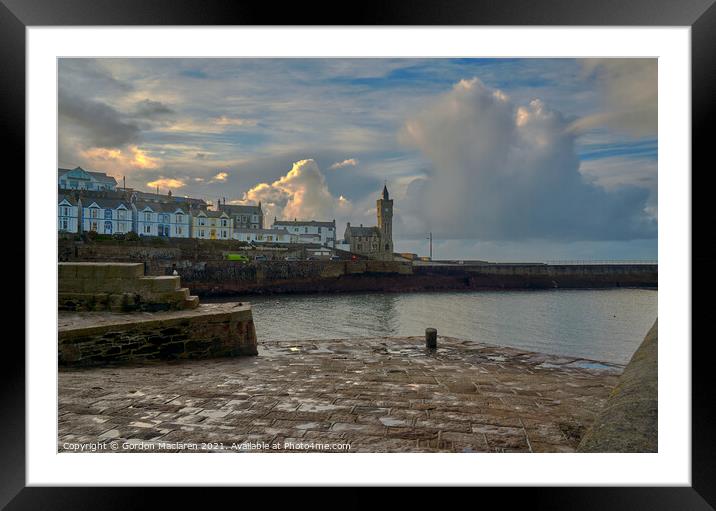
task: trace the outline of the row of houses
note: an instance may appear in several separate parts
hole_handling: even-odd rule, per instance
[[[306,221],[283,221],[275,218],[271,228],[264,228],[264,216],[261,205],[233,205],[218,200],[215,209],[210,209],[204,200],[156,193],[150,193],[123,187],[117,187],[115,179],[101,173],[85,171],[78,167],[72,170],[60,169],[58,184],[58,231],[70,233],[95,232],[108,235],[134,232],[141,236],[153,236],[173,238],[231,239],[255,243],[304,243],[319,244],[335,248],[335,220],[328,222]]]

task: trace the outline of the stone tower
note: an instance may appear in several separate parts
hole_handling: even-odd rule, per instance
[[[378,226],[381,236],[381,245],[379,248],[380,258],[384,260],[392,260],[393,256],[392,222],[393,214],[393,200],[389,198],[389,194],[387,189],[387,185],[385,185],[382,193],[382,197],[377,200],[377,216]]]

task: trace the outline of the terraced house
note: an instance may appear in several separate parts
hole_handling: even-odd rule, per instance
[[[132,231],[132,220],[133,218],[131,202],[123,199],[104,197],[89,197],[84,199],[79,200],[81,206],[82,216],[82,230],[86,232],[92,231],[102,234],[126,233]]]
[[[134,231],[141,236],[153,236],[179,238],[186,238],[190,237],[191,217],[189,210],[178,205],[158,202],[135,201],[132,205],[135,212],[136,223]]]
[[[235,229],[263,229],[264,225],[263,214],[261,202],[256,206],[252,205],[236,205],[230,204],[228,205],[224,202],[219,201],[217,210],[226,212],[231,218]]]
[[[202,239],[217,239],[228,240],[232,238],[233,230],[233,219],[224,211],[214,211],[209,210],[205,211],[200,211],[193,216],[192,237]]]
[[[58,198],[58,231],[72,233],[77,233],[79,229],[80,208],[80,204],[78,200],[70,194],[60,194]]]

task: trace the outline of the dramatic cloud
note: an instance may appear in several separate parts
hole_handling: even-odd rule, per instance
[[[82,136],[86,145],[90,147],[119,147],[129,143],[138,142],[140,134],[140,128],[136,123],[126,120],[122,114],[108,104],[94,100],[88,100],[81,97],[60,91],[59,96],[59,130],[78,130]]]
[[[549,109],[540,100],[533,100],[528,105],[517,106],[502,92],[485,86],[478,78],[460,81],[452,89],[406,123],[401,135],[403,141],[419,149],[432,164],[425,178],[416,180],[408,187],[405,203],[401,208],[401,216],[406,230],[415,237],[420,236],[431,229],[444,239],[516,240],[539,239],[575,240],[621,240],[655,237],[656,223],[645,211],[648,190],[633,186],[623,186],[609,191],[584,179],[579,170],[579,160],[575,151],[575,136],[568,128],[568,122],[560,113]]]
[[[656,136],[658,116],[658,59],[588,59],[583,62],[585,75],[596,78],[603,91],[605,99],[605,111],[579,119],[571,128],[577,130],[584,130],[594,126],[605,125],[635,137]]]
[[[179,179],[171,178],[161,178],[154,181],[148,182],[147,185],[149,188],[154,189],[159,186],[160,190],[165,188],[170,189],[175,189],[185,187],[185,182]]]
[[[137,169],[157,169],[160,165],[159,160],[151,156],[144,150],[134,145],[130,145],[123,149],[113,148],[94,147],[81,151],[82,162],[86,162],[90,168],[96,168],[105,169],[110,174],[116,176]]]
[[[272,183],[260,183],[245,193],[243,198],[235,203],[256,203],[261,202],[268,216],[274,216],[287,219],[322,220],[327,220],[346,217],[350,211],[350,201],[341,196],[337,198],[332,195],[328,188],[323,174],[314,160],[308,159],[295,162],[288,173]]]
[[[351,166],[354,167],[358,165],[358,160],[354,158],[350,158],[342,161],[333,163],[329,168],[333,170]]]
[[[222,181],[220,182],[226,181],[226,180],[229,175],[227,172],[218,172],[212,179],[212,181],[216,182],[217,181]]]

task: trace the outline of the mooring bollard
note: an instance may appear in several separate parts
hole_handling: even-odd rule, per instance
[[[429,349],[437,349],[437,330],[434,328],[426,328],[425,334],[426,346]]]

